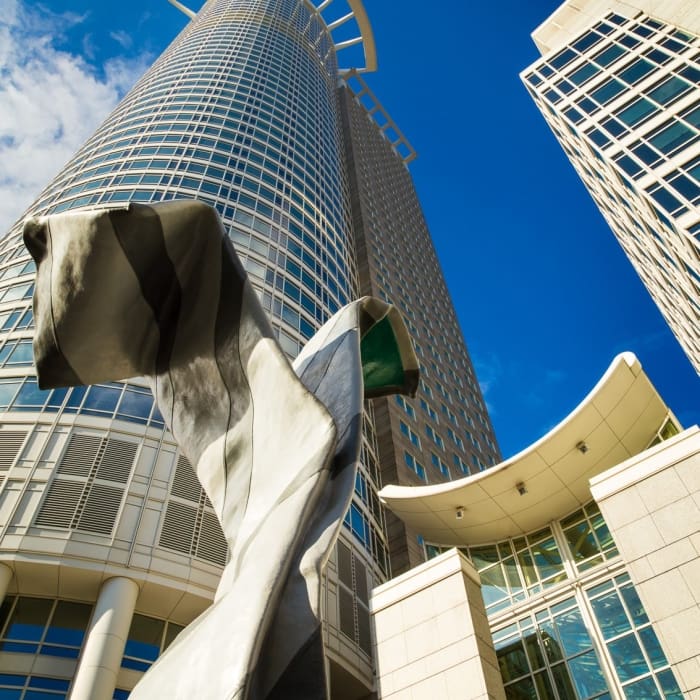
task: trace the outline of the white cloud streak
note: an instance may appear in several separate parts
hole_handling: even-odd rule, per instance
[[[23,0],[0,0],[2,11],[0,15],[0,235],[4,235],[10,226],[104,118],[147,66],[151,58],[144,55],[133,58],[112,58],[102,67],[89,64],[83,57],[60,48],[62,33],[83,23],[87,17],[72,13],[56,14],[43,9],[31,9]]]

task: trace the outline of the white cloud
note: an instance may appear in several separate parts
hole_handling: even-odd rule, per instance
[[[119,30],[110,32],[110,37],[125,49],[131,48],[133,44],[133,40],[131,36],[125,30]]]
[[[59,48],[63,32],[84,22],[87,17],[71,13],[57,14],[29,8],[22,0],[2,0],[2,13],[0,17],[0,236],[4,233],[104,118],[147,66],[150,57],[143,55],[129,59],[116,57],[99,67],[90,64],[81,56]]]

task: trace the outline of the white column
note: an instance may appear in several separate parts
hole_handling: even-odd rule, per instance
[[[104,582],[100,591],[71,692],[71,700],[110,700],[113,696],[139,589],[135,582],[125,577],[115,577]]]
[[[8,566],[4,564],[0,563],[0,604],[4,600],[8,587],[13,575],[12,569]]]

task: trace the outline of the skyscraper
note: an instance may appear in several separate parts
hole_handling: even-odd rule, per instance
[[[380,401],[366,407],[363,464],[342,536],[327,568],[324,629],[331,682],[349,698],[366,696],[373,684],[367,592],[377,583],[415,563],[423,555],[417,537],[395,519],[388,523],[375,493],[382,480],[435,483],[485,468],[500,458],[492,430],[406,166],[413,153],[403,138],[372,117],[385,113],[355,72],[338,66],[346,50],[361,47],[360,72],[376,67],[372,32],[361,2],[351,0],[349,15],[328,15],[330,1],[314,7],[304,0],[210,0],[27,211],[46,215],[85,206],[109,206],[191,197],[216,206],[288,355],[293,357],[324,320],[350,299],[369,291],[397,302],[414,334],[426,375],[416,401]],[[227,554],[214,512],[188,464],[178,451],[143,381],[40,392],[32,372],[32,264],[22,244],[19,222],[0,245],[0,411],[0,529],[0,579],[7,590],[0,618],[0,687],[65,695],[75,674],[92,674],[93,697],[123,697],[179,630],[209,604]],[[100,669],[76,662],[89,646],[98,655]],[[102,634],[126,641],[126,651],[100,643]],[[355,38],[333,39],[339,27],[355,27]],[[102,611],[114,611],[106,630],[96,626]]]
[[[628,0],[607,1],[566,2],[532,34],[542,57],[521,74],[529,91],[696,370],[700,372],[700,161],[700,66],[698,62],[699,9],[697,3],[686,0],[657,3]]]

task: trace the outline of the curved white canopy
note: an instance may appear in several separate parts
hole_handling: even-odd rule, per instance
[[[670,411],[647,377],[634,354],[627,352],[617,356],[598,383],[573,412],[547,434],[516,455],[481,473],[447,483],[420,487],[387,486],[378,493],[381,499],[396,515],[430,542],[447,545],[465,546],[490,542],[531,532],[565,515],[591,500],[589,481],[592,477],[643,451],[653,439]]]

